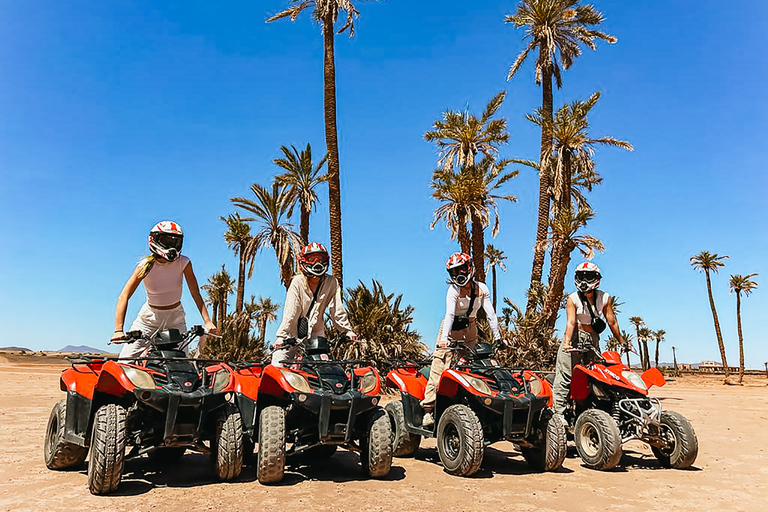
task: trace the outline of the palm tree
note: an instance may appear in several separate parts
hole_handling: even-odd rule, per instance
[[[546,154],[543,167],[549,169],[552,178],[554,213],[554,217],[572,209],[572,196],[579,195],[578,203],[584,207],[586,201],[579,192],[574,193],[574,182],[585,185],[590,188],[595,183],[594,163],[593,158],[595,146],[604,145],[633,150],[632,145],[627,142],[618,140],[612,137],[591,138],[589,134],[589,122],[587,116],[600,97],[600,93],[596,92],[586,102],[578,101],[565,105],[558,110],[553,120],[549,120],[538,110],[535,114],[525,116],[531,121],[540,126],[550,124],[548,131],[552,138],[551,151]],[[556,244],[552,247],[549,284],[550,288],[557,288],[563,285],[552,281],[553,274],[565,278],[565,273],[560,268],[568,259],[563,252],[564,248]]]
[[[260,223],[261,228],[254,238],[254,243],[257,248],[271,246],[275,251],[281,275],[281,281],[287,289],[294,272],[294,247],[300,244],[300,237],[293,229],[293,225],[282,220],[290,212],[293,196],[287,186],[280,186],[274,183],[271,190],[254,183],[250,188],[255,196],[255,200],[242,197],[235,197],[230,199],[236,206],[252,213],[254,217],[242,218],[243,221]]]
[[[573,250],[578,249],[584,258],[591,259],[596,251],[604,251],[605,247],[601,241],[590,235],[577,235],[578,230],[585,226],[595,216],[590,208],[583,208],[575,212],[571,211],[563,211],[551,222],[552,236],[542,241],[543,246],[557,246],[562,256],[562,263],[557,268],[557,273],[553,274],[550,280],[549,290],[542,309],[542,317],[546,325],[553,329],[557,319],[557,315],[562,303],[564,287],[565,275]]]
[[[241,219],[239,213],[231,214],[227,217],[220,217],[220,219],[226,223],[228,228],[224,234],[224,238],[228,245],[239,258],[236,301],[236,312],[240,313],[243,309],[243,305],[245,289],[246,267],[249,266],[247,276],[249,280],[252,276],[254,263],[258,248],[255,243],[255,239],[250,235],[250,225]]]
[[[351,0],[291,0],[291,7],[265,20],[271,22],[285,17],[294,22],[302,11],[310,8],[312,17],[321,24],[324,41],[324,111],[328,166],[329,201],[331,253],[333,275],[338,279],[340,286],[343,282],[341,210],[340,187],[340,170],[336,108],[335,57],[334,48],[335,34],[348,30],[351,38],[354,34],[354,22],[359,14]],[[345,22],[338,31],[334,30],[341,11],[346,14]]]
[[[433,229],[440,220],[444,220],[453,240],[458,240],[461,252],[469,253],[471,242],[470,234],[467,228],[468,212],[468,207],[471,201],[470,186],[466,174],[456,174],[451,171],[440,168],[435,171],[430,185],[433,189],[432,197],[442,203],[434,212],[434,218],[429,229]]]
[[[712,292],[711,285],[710,272],[719,273],[719,268],[724,266],[723,260],[730,257],[726,255],[720,256],[716,253],[709,253],[707,250],[702,252],[689,258],[691,265],[696,269],[705,273],[707,286],[708,296],[713,317],[715,330],[725,376],[725,383],[727,383],[730,375],[729,368],[727,362],[724,344]]]
[[[507,330],[512,319],[512,315],[514,311],[511,307],[505,307],[501,310],[502,316],[501,314],[501,319],[503,319],[503,324],[505,328]]]
[[[275,164],[288,171],[274,178],[277,185],[287,185],[291,187],[291,191],[294,195],[294,204],[298,203],[300,207],[300,231],[302,242],[305,246],[309,241],[309,222],[310,214],[318,198],[314,189],[321,183],[328,180],[328,174],[320,174],[320,171],[327,161],[327,155],[323,157],[317,165],[313,165],[310,143],[308,143],[305,150],[299,152],[293,144],[290,149],[285,146],[280,146],[285,158],[279,158],[272,160]]]
[[[660,343],[664,341],[664,337],[666,333],[663,329],[661,329],[651,333],[654,337],[656,342],[655,349],[655,362],[654,366],[658,368],[659,362],[659,347]]]
[[[261,343],[265,342],[267,323],[277,320],[277,311],[281,308],[279,304],[272,302],[271,298],[265,298],[259,297],[258,301],[254,302],[252,297],[252,314],[258,323],[259,335],[258,339]]]
[[[638,342],[642,349],[643,369],[644,371],[650,368],[650,361],[648,347],[648,342],[654,332],[645,326],[638,329]]]
[[[506,267],[503,261],[507,259],[502,250],[498,250],[491,244],[487,244],[485,252],[485,258],[488,263],[488,269],[490,269],[492,276],[492,303],[495,311],[496,311],[497,299],[496,275],[497,267],[506,273]]]
[[[636,337],[638,344],[638,354],[641,360],[641,367],[644,371],[647,369],[645,360],[643,356],[642,345],[641,347],[640,329],[645,326],[644,322],[642,318],[638,316],[634,316],[629,318],[629,322],[635,326],[636,332]]]
[[[745,276],[739,275],[731,275],[729,283],[730,293],[736,292],[736,303],[737,323],[740,354],[739,381],[740,385],[743,381],[744,369],[744,357],[743,342],[742,327],[740,311],[740,298],[742,291],[746,297],[759,285],[751,279],[758,274],[756,272]]]
[[[223,264],[221,270],[208,278],[208,284],[201,286],[201,288],[208,296],[207,301],[212,307],[213,318],[218,327],[222,326],[225,318],[227,317],[227,307],[228,297],[234,289],[234,282],[226,270]]]
[[[616,43],[617,39],[591,27],[599,25],[603,20],[603,15],[590,5],[579,6],[577,0],[521,0],[514,15],[507,15],[505,21],[512,24],[517,28],[525,27],[525,38],[529,39],[527,46],[517,57],[510,69],[507,80],[512,78],[531,52],[538,51],[535,67],[535,83],[542,85],[542,103],[540,111],[543,118],[553,120],[553,91],[552,82],[554,78],[558,88],[562,86],[560,67],[568,69],[575,58],[581,55],[581,44],[596,50],[595,39],[601,39],[610,43]],[[540,180],[538,218],[535,250],[531,278],[531,284],[541,281],[544,258],[544,248],[540,243],[546,238],[549,219],[551,172],[545,165],[540,170]],[[551,136],[549,132],[549,124],[542,124],[540,162],[544,163],[551,151]],[[527,306],[528,311],[533,307],[530,301]]]

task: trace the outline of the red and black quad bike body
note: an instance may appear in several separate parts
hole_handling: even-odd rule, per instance
[[[329,458],[340,447],[359,452],[363,469],[369,477],[382,478],[389,473],[392,459],[390,422],[383,408],[379,406],[381,386],[379,374],[367,361],[349,360],[333,360],[327,338],[318,337],[302,341],[286,340],[287,344],[298,347],[300,354],[296,360],[284,361],[287,367],[267,366],[263,370],[258,396],[258,425],[257,480],[264,485],[282,481],[287,456],[303,454],[310,459]]]
[[[394,369],[387,374],[386,385],[400,389],[402,399],[386,404],[393,426],[393,449],[396,456],[411,456],[417,451],[422,437],[436,437],[439,457],[446,471],[451,474],[465,477],[473,474],[481,467],[485,446],[505,439],[518,446],[529,465],[537,471],[554,470],[561,468],[566,452],[566,427],[561,417],[551,413],[552,393],[550,384],[532,371],[502,367],[494,360],[491,344],[480,342],[470,352],[470,356],[454,362],[442,373],[437,388],[437,399],[433,413],[436,424],[428,427],[422,425],[424,411],[421,405],[428,379],[417,365],[407,364]]]
[[[650,386],[663,386],[666,382],[660,371],[654,367],[639,375],[621,361],[620,354],[612,350],[600,354],[590,345],[586,347],[578,347],[575,351],[583,354],[584,364],[576,364],[573,369],[568,406],[564,415],[573,435],[578,453],[587,467],[600,470],[607,470],[616,466],[622,457],[622,444],[633,439],[638,439],[650,445],[652,451],[662,466],[681,469],[691,466],[697,457],[698,449],[697,438],[693,428],[686,418],[674,411],[663,410],[659,399],[647,396]]]
[[[68,396],[54,406],[48,421],[44,450],[45,463],[50,470],[72,468],[82,465],[90,449],[88,469],[88,486],[93,495],[113,492],[121,482],[125,460],[147,453],[158,461],[170,462],[179,458],[187,449],[210,454],[217,477],[226,481],[237,477],[241,471],[244,440],[241,415],[235,400],[236,378],[228,365],[218,363],[209,372],[203,367],[216,362],[188,358],[183,349],[196,337],[204,334],[202,326],[196,326],[183,334],[174,329],[157,332],[149,341],[150,347],[146,357],[131,359],[96,357],[71,358],[71,368],[64,370],[60,378],[60,387]],[[141,331],[127,333],[128,339],[141,339]]]

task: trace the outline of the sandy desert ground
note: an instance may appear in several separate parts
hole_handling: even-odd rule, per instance
[[[122,485],[115,496],[97,497],[88,494],[86,470],[57,472],[46,469],[41,452],[49,410],[63,395],[57,383],[62,360],[33,358],[9,361],[0,357],[0,511],[108,510],[113,511],[177,511],[236,510],[389,511],[437,510],[442,511],[587,511],[620,510],[624,512],[709,510],[754,511],[764,508],[768,493],[768,389],[765,377],[749,376],[745,386],[723,386],[719,377],[683,377],[653,391],[663,399],[664,407],[682,412],[693,424],[699,438],[699,456],[693,468],[686,470],[661,469],[647,447],[637,442],[627,444],[620,468],[606,473],[585,469],[572,448],[560,472],[537,474],[530,471],[519,453],[507,442],[488,447],[481,471],[471,478],[452,477],[441,469],[433,440],[425,441],[415,459],[395,459],[387,480],[363,480],[357,455],[343,450],[321,465],[291,469],[280,486],[264,487],[255,480],[255,469],[247,466],[236,483],[215,483],[205,455],[187,453],[179,463],[159,472],[145,458],[128,461]]]

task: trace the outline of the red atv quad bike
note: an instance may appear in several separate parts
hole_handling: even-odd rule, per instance
[[[650,445],[652,451],[662,466],[680,469],[690,467],[697,457],[698,445],[696,434],[687,419],[677,412],[663,410],[659,399],[647,396],[650,386],[663,386],[666,382],[660,371],[654,367],[646,371],[640,376],[622,362],[619,352],[609,351],[600,354],[593,346],[575,348],[576,353],[583,353],[587,363],[574,365],[570,389],[570,397],[565,417],[573,434],[578,453],[587,467],[600,470],[607,470],[616,466],[622,457],[622,444],[634,439],[638,439]]]
[[[122,480],[124,460],[148,453],[157,461],[170,462],[181,457],[187,449],[210,454],[218,479],[231,480],[241,472],[244,440],[241,416],[232,393],[238,388],[234,370],[222,363],[205,372],[202,366],[214,362],[188,358],[183,349],[196,337],[204,334],[202,326],[195,326],[184,334],[175,329],[160,331],[148,339],[150,346],[147,356],[128,360],[99,357],[70,358],[71,368],[64,370],[60,378],[60,388],[67,393],[66,399],[55,404],[49,418],[44,445],[44,459],[48,469],[66,469],[81,466],[89,452],[88,483],[91,494],[103,494],[115,491]],[[141,331],[131,331],[126,336],[129,340],[142,339]]]
[[[287,456],[304,454],[306,458],[315,459],[331,457],[339,447],[359,452],[363,469],[368,476],[381,479],[389,473],[392,459],[390,422],[383,408],[379,406],[381,386],[379,374],[368,361],[350,360],[333,360],[327,338],[319,337],[301,341],[294,339],[286,340],[286,344],[298,347],[300,354],[296,360],[282,361],[287,367],[267,366],[263,369],[258,395],[259,422],[258,427],[257,477],[261,484],[272,484],[282,480]]]
[[[480,469],[486,446],[498,441],[511,441],[519,448],[528,464],[537,471],[557,470],[561,467],[566,454],[566,427],[561,417],[553,414],[551,409],[552,395],[550,384],[532,371],[502,367],[494,360],[491,344],[480,342],[470,353],[468,359],[460,358],[442,373],[437,388],[437,398],[434,410],[435,424],[429,428],[422,425],[424,411],[420,403],[424,396],[427,380],[417,364],[406,364],[387,373],[386,385],[400,389],[402,399],[387,404],[386,409],[391,418],[394,432],[393,447],[395,456],[411,456],[417,451],[422,437],[436,437],[439,457],[446,471],[453,475],[470,476]],[[460,347],[456,343],[452,348],[456,350]]]

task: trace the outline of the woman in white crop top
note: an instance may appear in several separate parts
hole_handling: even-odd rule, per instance
[[[625,344],[613,311],[612,298],[606,293],[598,289],[601,277],[599,268],[591,262],[585,262],[577,265],[574,279],[578,290],[568,296],[566,308],[567,322],[563,341],[558,349],[553,387],[554,412],[562,415],[565,410],[569,394],[573,366],[580,363],[582,354],[571,352],[572,349],[591,344],[599,352],[599,336],[607,325],[620,344]],[[597,331],[593,319],[599,319]],[[585,357],[590,357],[587,353]]]
[[[449,348],[452,341],[462,341],[464,347],[473,348],[478,340],[476,317],[480,309],[484,310],[491,327],[495,342],[499,342],[501,336],[498,326],[498,321],[487,286],[483,283],[473,280],[474,270],[470,256],[465,253],[455,253],[447,260],[446,267],[452,283],[446,295],[446,314],[441,324],[439,336],[430,369],[430,375],[425,391],[425,396],[421,403],[425,412],[422,422],[423,427],[428,427],[435,423],[432,413],[436,399],[436,389],[442,372],[450,366],[453,354]],[[469,355],[466,349],[460,348],[458,357]]]
[[[177,329],[184,334],[186,330],[185,313],[181,304],[182,280],[186,279],[188,287],[205,324],[205,332],[216,334],[216,328],[210,319],[204,302],[189,258],[180,254],[183,241],[183,233],[179,225],[171,221],[162,221],[153,227],[149,236],[149,247],[152,254],[143,259],[136,267],[133,273],[126,283],[118,299],[115,317],[115,331],[111,341],[116,341],[126,339],[123,331],[128,302],[139,285],[143,280],[148,298],[131,326],[130,330],[140,330],[148,336],[160,329]],[[119,358],[133,358],[141,356],[149,346],[146,339],[123,345]],[[198,352],[202,350],[204,342],[201,338],[198,348]]]

